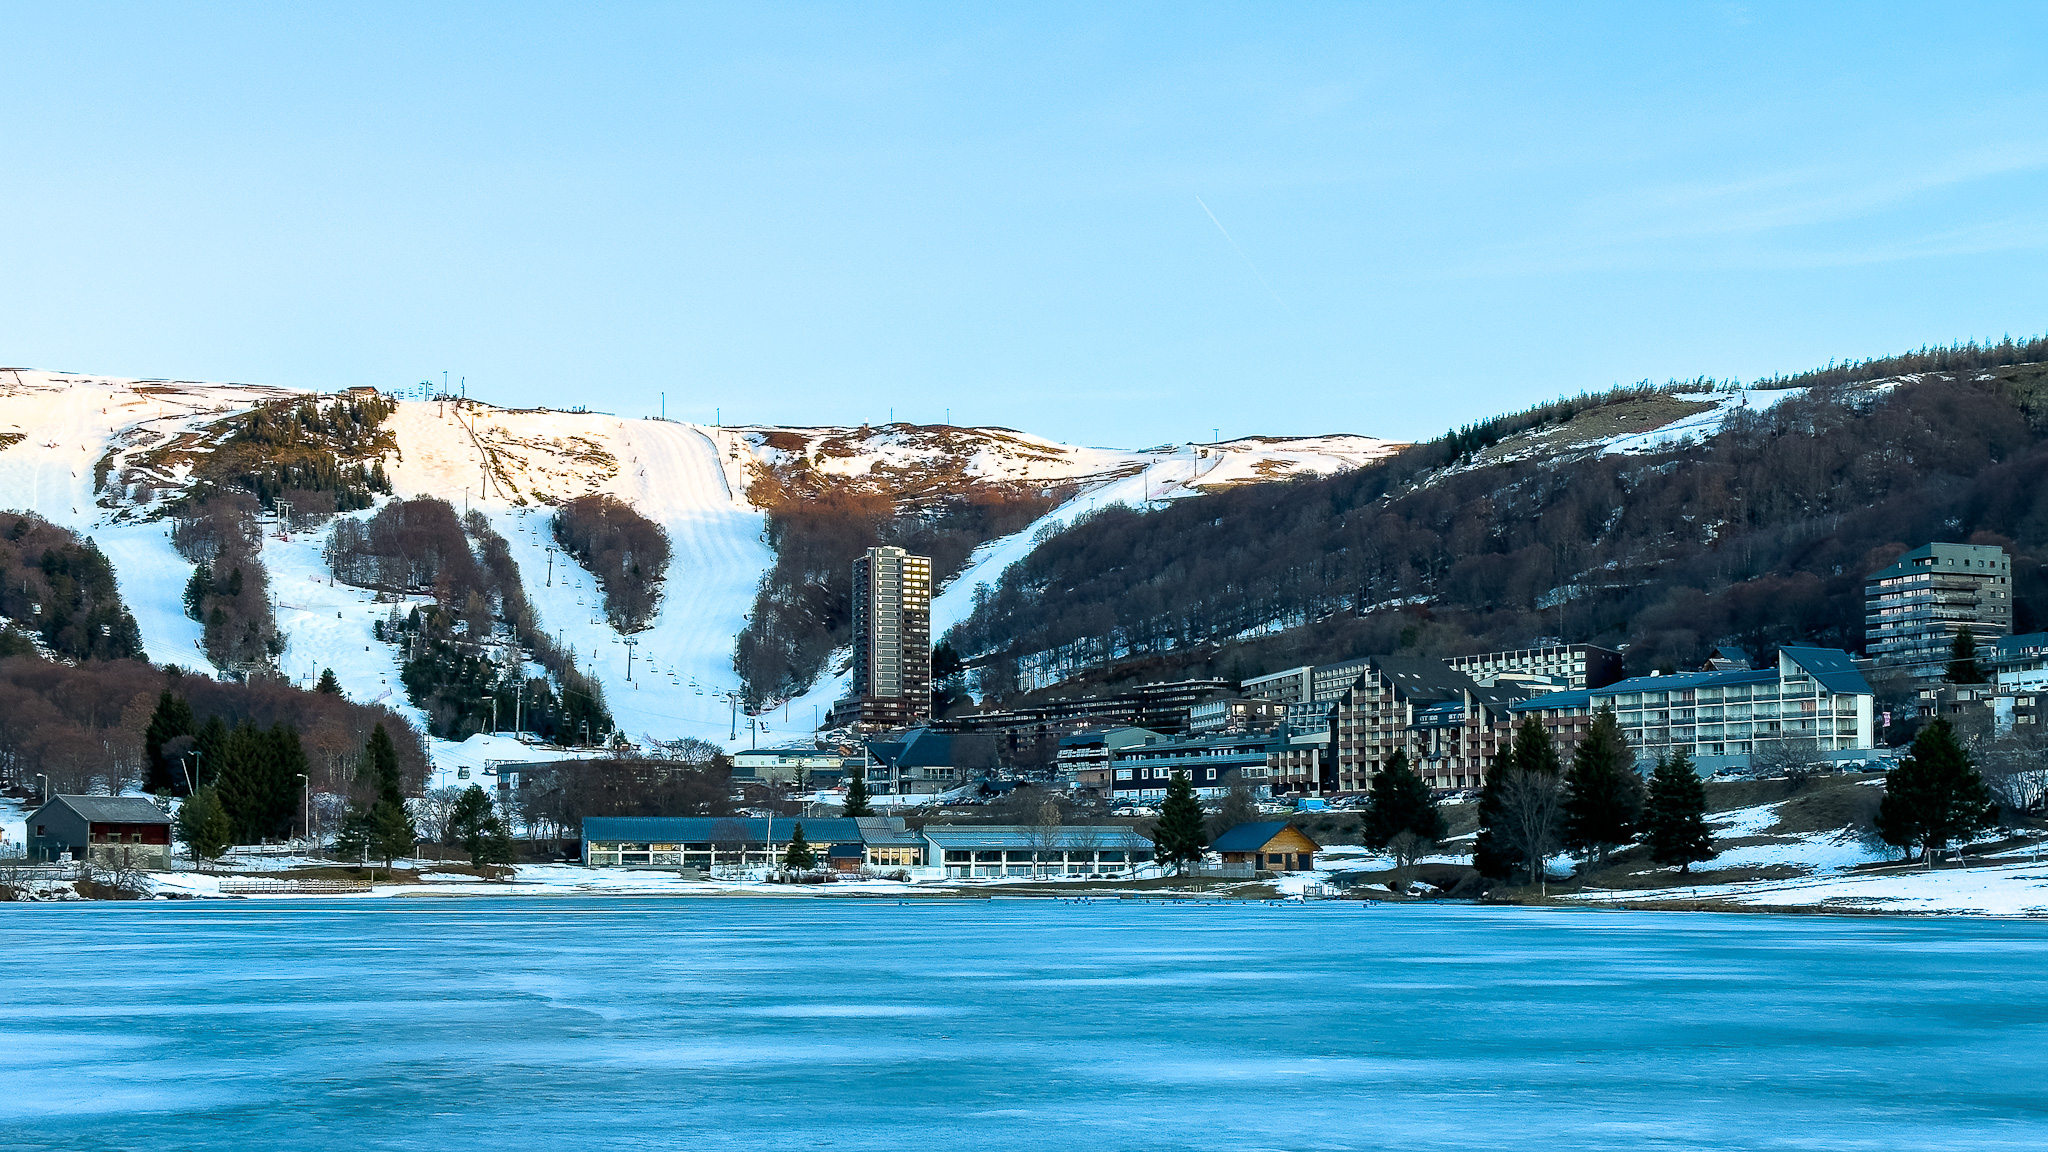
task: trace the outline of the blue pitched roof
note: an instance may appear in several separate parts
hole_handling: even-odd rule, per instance
[[[1210,846],[1212,850],[1234,852],[1257,852],[1288,826],[1287,821],[1264,821],[1239,824],[1218,836]]]
[[[1610,696],[1638,692],[1655,692],[1778,682],[1776,667],[1766,669],[1684,673],[1629,678],[1598,689],[1551,693],[1510,706],[1516,712],[1589,706],[1590,695]],[[1831,693],[1869,694],[1872,690],[1847,653],[1837,649],[1787,645],[1779,650]]]
[[[1587,708],[1591,692],[1587,688],[1550,693],[1511,703],[1510,711],[1516,713],[1554,709]]]
[[[1869,694],[1872,689],[1847,653],[1837,649],[1802,646],[1781,646],[1780,652],[1812,676],[1832,693]]]
[[[2031,649],[2048,648],[2048,632],[2035,632],[2001,637],[1996,641],[1996,652],[2001,657],[2010,657],[2021,654]]]
[[[952,739],[950,734],[935,732],[925,727],[911,731],[899,741],[875,742],[869,745],[870,754],[878,761],[892,767],[951,767]]]
[[[744,839],[760,844],[769,834],[769,819],[760,817],[593,817],[582,820],[582,834],[585,841],[652,841],[701,843],[740,837],[734,834],[736,825],[744,829]],[[773,822],[775,842],[786,842],[800,822],[803,827],[807,843],[864,843],[861,831],[854,818],[824,818],[800,820],[778,816]]]

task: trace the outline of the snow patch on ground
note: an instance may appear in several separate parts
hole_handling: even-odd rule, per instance
[[[1732,413],[1741,410],[1765,411],[1786,399],[1807,394],[1806,387],[1781,389],[1738,388],[1714,396],[1715,407],[1689,415],[1652,430],[1609,438],[1599,445],[1603,454],[1637,454],[1667,450],[1687,441],[1702,441],[1718,433]]]

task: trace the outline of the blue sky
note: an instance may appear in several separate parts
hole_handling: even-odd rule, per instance
[[[2047,330],[2048,10],[2035,5],[1599,5],[476,5],[7,5],[1,8],[0,363],[129,375],[394,388],[450,372],[493,401],[650,413],[733,422],[835,423],[888,418],[1010,425],[1080,442],[1139,445],[1238,435],[1353,431],[1408,439],[1542,398],[1646,378],[1755,376],[1939,342]]]

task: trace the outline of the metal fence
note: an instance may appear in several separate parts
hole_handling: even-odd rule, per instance
[[[323,879],[316,878],[284,879],[237,877],[227,877],[220,881],[219,890],[224,895],[281,894],[321,894],[366,893],[371,891],[371,884],[365,880]]]

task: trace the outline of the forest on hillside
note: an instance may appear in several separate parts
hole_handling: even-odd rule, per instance
[[[141,655],[140,629],[121,599],[111,564],[92,541],[26,512],[0,514],[0,616],[7,622],[6,635],[0,635],[0,656],[34,651],[26,636],[32,634],[56,657],[75,660],[128,660]]]
[[[329,537],[326,558],[337,579],[394,596],[430,594],[433,603],[401,611],[397,604],[376,629],[377,638],[403,648],[401,678],[412,702],[427,713],[431,734],[458,741],[481,731],[529,731],[551,741],[586,742],[604,737],[613,727],[599,683],[579,671],[572,654],[539,626],[509,547],[480,511],[461,516],[443,499],[419,498],[388,502],[367,520],[339,520]],[[547,675],[528,675],[525,662],[537,663]]]
[[[591,494],[566,501],[557,507],[549,522],[555,541],[597,580],[603,591],[607,619],[622,634],[640,631],[652,624],[669,565],[671,546],[665,530],[628,503],[608,494]]]
[[[18,785],[32,785],[36,774],[47,774],[51,792],[84,793],[100,790],[118,794],[125,787],[186,793],[188,778],[202,785],[216,779],[227,762],[224,740],[243,730],[290,732],[304,756],[314,790],[348,794],[356,788],[355,770],[369,733],[381,722],[395,742],[404,779],[414,789],[425,779],[427,760],[423,743],[403,718],[381,706],[354,703],[337,694],[312,693],[273,679],[238,683],[185,674],[129,659],[62,664],[27,656],[0,657],[0,779]],[[166,692],[182,703],[185,723],[165,728],[156,715]]]
[[[208,452],[182,438],[143,454],[117,481],[139,501],[149,500],[156,485],[168,483],[182,468],[190,468],[190,485],[176,503],[181,511],[207,502],[222,492],[243,492],[255,497],[265,510],[274,510],[281,499],[292,506],[294,517],[314,517],[371,507],[378,494],[392,491],[383,467],[383,457],[397,450],[396,438],[384,422],[396,409],[396,402],[364,389],[332,398],[323,404],[312,396],[271,401],[213,424],[205,432],[216,441]],[[108,458],[96,475],[96,488],[107,484]]]
[[[2048,626],[2048,365],[2007,361],[2048,352],[2033,342],[1914,354],[1964,367],[1871,389],[1869,372],[1848,366],[1777,383],[1808,389],[1763,410],[1739,410],[1706,442],[1639,456],[1599,454],[1448,469],[1497,431],[1465,429],[1377,465],[1335,477],[1239,488],[1147,512],[1107,508],[1043,543],[992,587],[977,589],[975,611],[948,638],[981,669],[982,688],[999,700],[1034,682],[1200,673],[1243,677],[1298,664],[1404,649],[1435,655],[1520,646],[1545,635],[1628,648],[1631,671],[1690,667],[1720,642],[1762,653],[1795,640],[1861,650],[1863,575],[1931,539],[2002,544],[2015,554],[2017,629]]]

